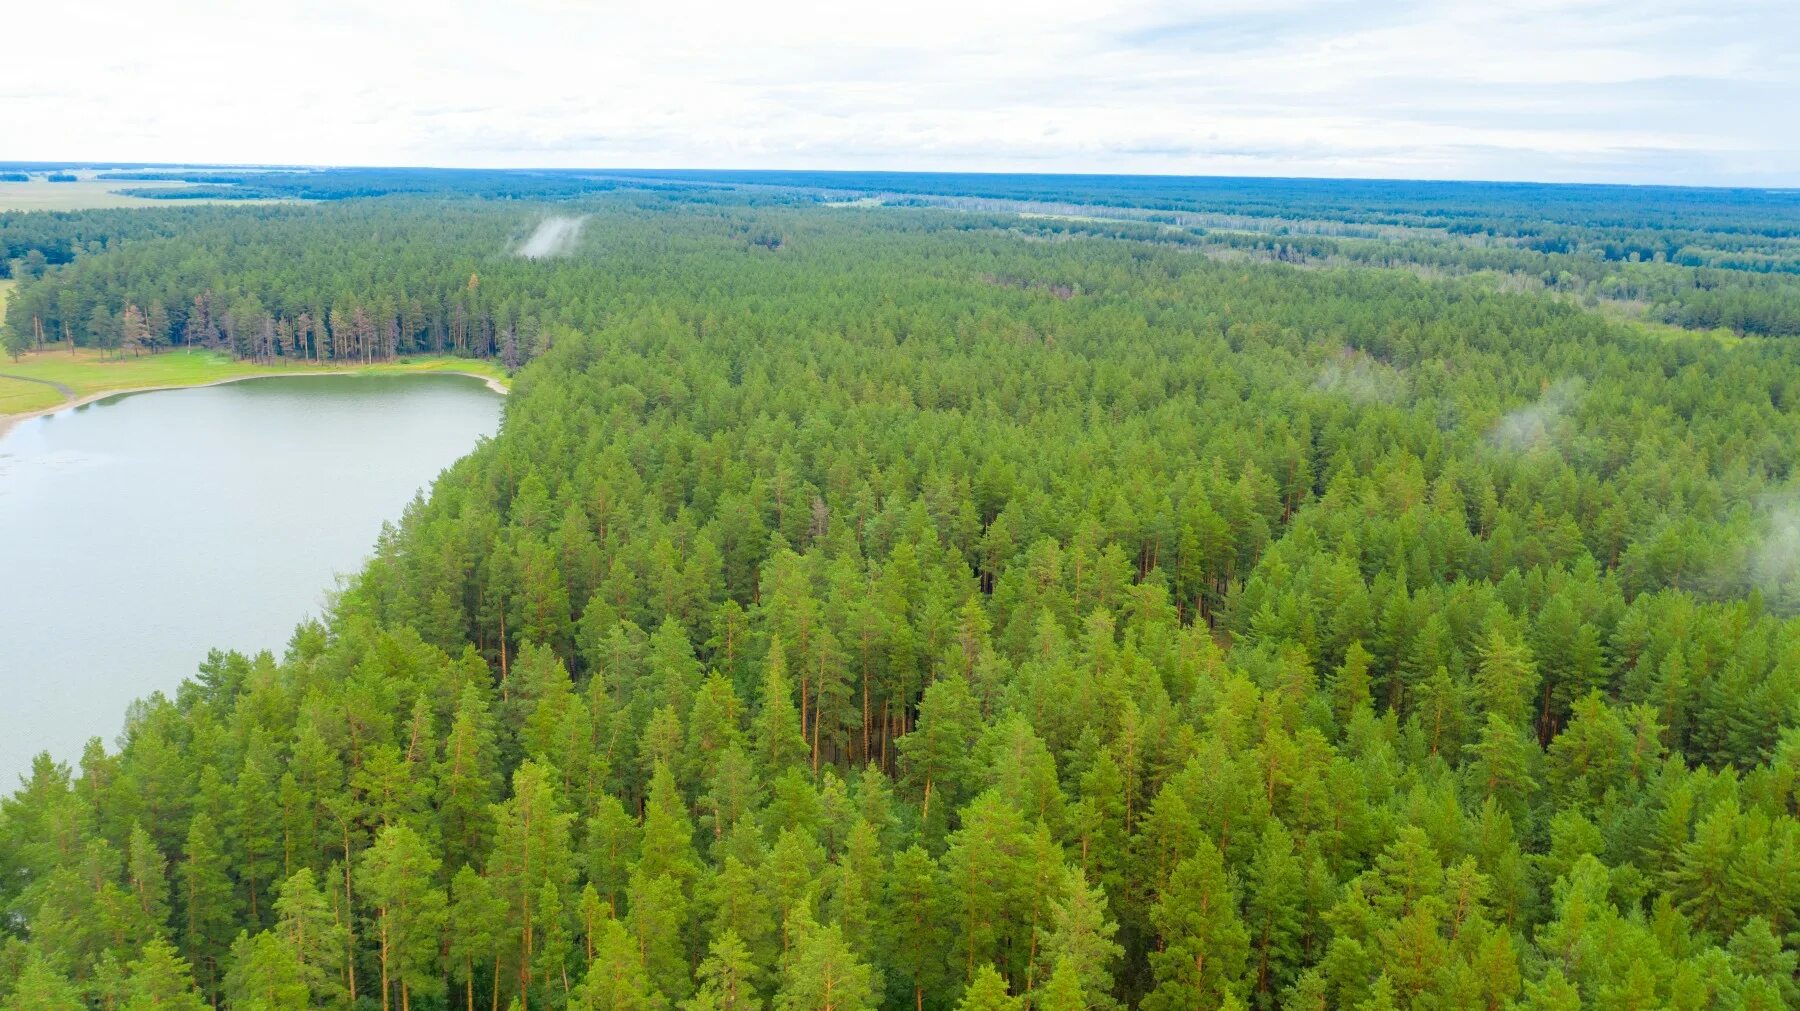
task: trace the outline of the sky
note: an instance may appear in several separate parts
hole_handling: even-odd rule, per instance
[[[529,167],[696,167],[1282,175],[1800,186],[1800,0],[916,0],[882,5],[804,0],[572,0],[313,2],[294,0],[84,0],[16,4],[5,18],[10,39],[0,80],[0,160]]]

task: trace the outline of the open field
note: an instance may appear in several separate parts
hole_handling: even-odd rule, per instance
[[[44,210],[56,211],[132,207],[161,207],[182,206],[199,203],[267,203],[279,201],[261,200],[160,200],[128,195],[118,191],[125,189],[182,188],[193,185],[179,181],[158,181],[81,179],[75,182],[51,183],[35,178],[28,182],[0,182],[0,212]]]
[[[52,408],[64,402],[64,398],[54,387],[40,383],[10,378],[0,378],[0,419],[9,415],[29,413]]]
[[[320,362],[269,365],[238,361],[220,353],[204,351],[174,351],[121,359],[93,349],[70,350],[64,345],[54,345],[29,354],[18,361],[0,360],[0,431],[21,417],[128,391],[191,387],[263,376],[319,374],[406,374],[435,372],[470,375],[484,380],[494,389],[504,392],[508,383],[503,369],[488,361],[441,356],[425,356],[373,364]]]

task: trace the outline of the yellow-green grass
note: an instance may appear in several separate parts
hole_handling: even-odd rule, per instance
[[[33,412],[53,407],[64,402],[64,398],[54,387],[40,383],[0,377],[0,416]],[[4,363],[0,361],[0,369],[4,369]]]
[[[352,367],[351,371],[385,374],[400,373],[404,374],[437,372],[469,374],[508,388],[510,380],[505,371],[500,365],[489,360],[437,355],[427,355],[400,359],[393,362],[379,363],[374,365]]]
[[[1728,328],[1722,327],[1709,330],[1687,328],[1651,320],[1625,318],[1626,325],[1641,335],[1660,340],[1706,339],[1714,341],[1724,347],[1734,347],[1747,342],[1754,342],[1757,338],[1738,335]]]
[[[122,357],[90,349],[70,349],[59,343],[15,361],[0,358],[0,373],[66,386],[72,396],[65,398],[50,386],[10,379],[0,396],[0,417],[38,411],[66,402],[81,401],[114,392],[144,389],[189,387],[257,376],[294,375],[324,372],[362,374],[463,373],[474,375],[501,389],[507,385],[504,371],[492,362],[441,356],[426,356],[374,364],[321,362],[266,365],[239,361],[217,352],[178,350]],[[13,386],[35,388],[14,392]]]
[[[242,200],[224,201],[209,199],[162,200],[128,195],[119,190],[182,187],[194,184],[169,180],[114,180],[82,179],[74,182],[54,183],[35,178],[28,182],[0,182],[0,211],[71,210],[134,207],[172,207],[200,203],[268,203],[274,200]]]

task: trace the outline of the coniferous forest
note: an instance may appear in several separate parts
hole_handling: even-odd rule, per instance
[[[868,206],[716,180],[495,193],[482,173],[463,191],[343,192],[314,204],[0,215],[14,276],[8,332],[325,360],[443,352],[496,357],[517,370],[500,432],[446,472],[381,537],[367,566],[275,656],[213,652],[177,693],[131,703],[118,739],[41,759],[0,809],[0,1008],[12,1009],[542,1009],[1108,1011],[1115,1009],[1789,1008],[1800,1004],[1800,347],[1777,327],[1682,333],[1478,270],[1427,269],[1423,254],[1371,259],[1247,255],[1259,242],[1173,226],[966,206]],[[1613,274],[1720,270],[1719,295],[1792,315],[1794,201],[1623,204],[1612,219],[1680,247],[1701,231],[1769,251],[1767,269],[1588,258]],[[1335,199],[1267,195],[1398,248],[1384,206],[1350,183]],[[1543,202],[1540,234],[1592,237],[1610,204],[1594,193]],[[1517,223],[1531,201],[1472,188],[1457,213]],[[1071,200],[1066,180],[961,198]],[[565,244],[520,256],[542,221],[573,218]],[[1113,196],[1145,208],[1192,206],[1125,189]]]

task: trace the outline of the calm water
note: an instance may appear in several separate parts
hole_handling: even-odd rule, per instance
[[[100,735],[112,749],[128,702],[156,690],[171,691],[212,648],[280,651],[300,618],[318,612],[337,575],[354,571],[367,556],[384,520],[397,519],[415,492],[497,428],[502,398],[474,379],[454,376],[323,376],[261,379],[212,387],[127,395],[22,423],[0,438],[0,794],[8,791],[42,749],[74,765],[87,738]]]

